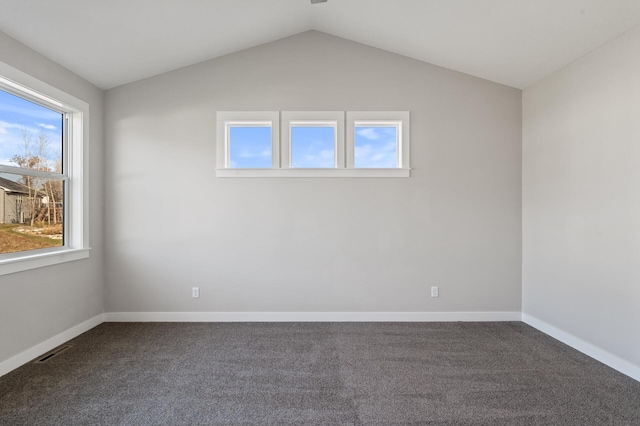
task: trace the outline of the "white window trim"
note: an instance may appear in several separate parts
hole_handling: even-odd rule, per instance
[[[410,113],[406,111],[319,111],[285,111],[281,114],[277,111],[218,111],[217,118],[216,176],[223,178],[281,178],[286,177],[335,178],[387,178],[410,177],[410,138],[409,123]],[[290,161],[290,121],[338,121],[337,164],[337,168],[290,168]],[[392,122],[401,126],[398,138],[399,168],[353,168],[354,130],[356,121],[371,122]],[[251,122],[271,121],[272,125],[272,169],[228,168],[228,128],[230,123]],[[346,125],[343,120],[346,115]]]
[[[282,169],[300,169],[309,170],[314,168],[295,168],[291,167],[291,129],[293,125],[300,126],[331,126],[335,129],[334,152],[334,168],[345,169],[344,119],[345,121],[345,113],[341,111],[283,111],[281,114],[281,123],[282,147],[281,151],[282,165]],[[317,170],[333,170],[330,168],[318,168]]]
[[[303,178],[404,178],[409,177],[410,169],[374,168],[351,169],[309,168],[275,169],[237,169],[228,169],[216,170],[216,176],[224,178],[288,178],[292,177]]]
[[[89,119],[89,104],[0,61],[0,88],[58,111],[65,113],[66,136],[68,140],[63,151],[66,163],[63,175],[53,174],[54,179],[66,180],[67,184],[65,225],[66,233],[65,246],[12,253],[0,254],[0,275],[4,275],[86,258],[89,258],[89,228],[88,177],[86,173],[88,161]],[[0,172],[33,175],[43,172],[31,171],[23,168],[0,165]]]

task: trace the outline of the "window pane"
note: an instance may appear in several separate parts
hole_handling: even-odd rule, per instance
[[[63,114],[0,90],[0,164],[43,170],[62,172],[63,118]]]
[[[259,126],[229,126],[229,168],[272,168],[272,140],[271,127]]]
[[[398,131],[397,127],[393,126],[355,126],[355,145],[354,166],[357,168],[397,168],[397,149],[398,143],[397,139]]]
[[[0,173],[0,253],[10,253],[59,246],[63,245],[64,199],[64,182],[59,180],[5,173]]]
[[[317,127],[299,126],[291,126],[291,167],[296,168],[335,168],[335,128],[326,126]]]

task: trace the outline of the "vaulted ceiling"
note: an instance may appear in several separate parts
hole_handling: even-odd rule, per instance
[[[316,30],[518,88],[524,88],[632,28],[640,23],[640,0],[332,0],[314,5],[305,0],[0,0],[0,30],[104,89],[110,88],[305,31]]]

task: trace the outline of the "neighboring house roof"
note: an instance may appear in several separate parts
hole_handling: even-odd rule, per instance
[[[24,194],[29,194],[29,190],[26,186],[14,181],[4,178],[0,177],[0,188],[7,192],[14,192]]]

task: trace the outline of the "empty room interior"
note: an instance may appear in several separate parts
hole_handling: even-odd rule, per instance
[[[633,0],[188,0],[87,2],[80,0],[0,0],[0,424],[332,424],[640,425],[640,2]]]

